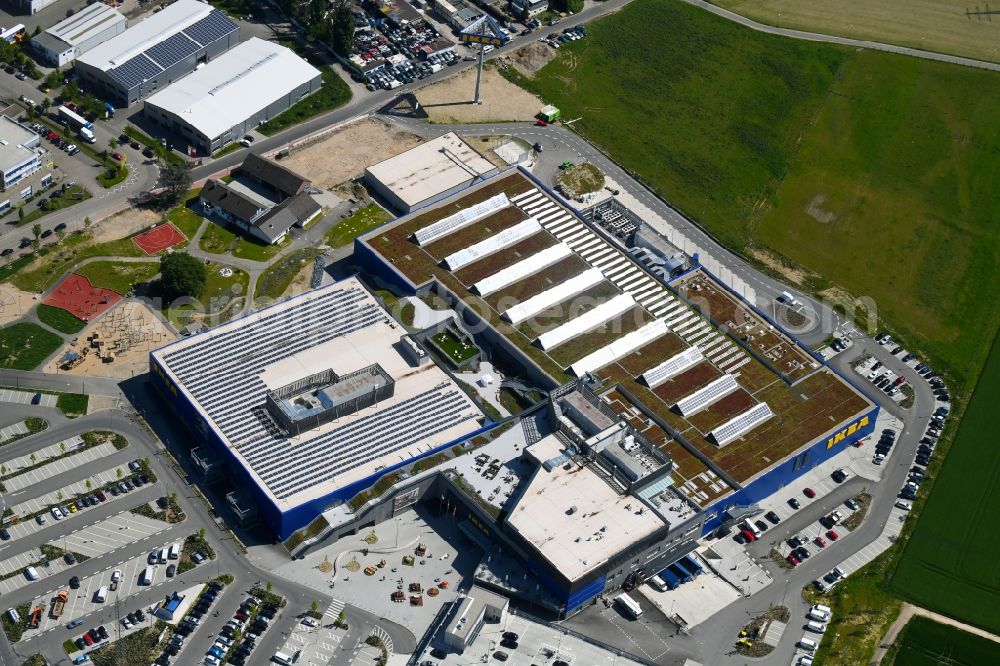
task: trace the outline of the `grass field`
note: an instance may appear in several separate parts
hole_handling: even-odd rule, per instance
[[[288,287],[299,271],[306,263],[314,260],[322,252],[313,248],[303,248],[283,257],[277,262],[264,271],[258,279],[255,290],[254,298],[271,300],[279,298]]]
[[[833,286],[874,299],[880,316],[933,363],[955,374],[954,389],[969,389],[1000,321],[995,275],[1000,273],[997,226],[990,223],[1000,212],[1000,171],[991,166],[1000,147],[1000,128],[991,119],[1000,102],[1000,74],[882,53],[844,49],[761,34],[673,0],[640,0],[590,26],[590,38],[569,44],[531,80],[508,74],[571,117],[583,118],[573,126],[736,251],[767,249],[815,274],[805,287],[820,290]],[[622,132],[622,127],[643,127],[643,132]]]
[[[43,304],[38,304],[36,311],[39,320],[43,323],[59,331],[70,334],[80,332],[87,324],[64,309],[58,308]]]
[[[890,666],[934,666],[938,665],[961,666],[975,666],[1000,663],[1000,644],[950,626],[938,623],[925,617],[916,616],[909,621],[897,640],[898,651],[892,662],[885,662]]]
[[[841,0],[835,3],[811,2],[804,0],[712,0],[715,4],[766,24],[900,45],[996,62],[1000,61],[1000,22],[966,17],[966,9],[983,8],[985,4],[963,0],[906,0],[902,2],[867,2],[863,0]]]
[[[57,349],[62,343],[62,339],[57,335],[48,331],[33,323],[19,323],[0,329],[0,368],[26,370],[32,370]]]
[[[5,275],[1,279],[10,281],[17,287],[27,291],[42,292],[51,287],[73,266],[86,258],[101,256],[126,256],[131,257],[146,256],[129,237],[102,243],[92,243],[90,233],[68,235],[54,250],[43,248],[38,254],[37,261],[20,266],[19,270]]]
[[[97,261],[78,268],[74,272],[87,278],[94,287],[110,289],[120,294],[126,294],[136,285],[147,282],[153,278],[160,270],[158,261],[135,263],[131,263],[108,261]]]
[[[203,232],[199,242],[200,249],[206,252],[218,254],[225,253],[236,241],[238,234],[230,227],[225,227],[217,221],[211,220]]]
[[[1000,511],[1000,454],[993,431],[993,411],[1000,400],[1000,345],[994,344],[988,362],[969,404],[930,496],[891,580],[891,589],[918,605],[935,610],[996,633],[1000,632],[1000,589],[994,557],[1000,542],[996,517]]]
[[[464,343],[455,336],[451,331],[445,330],[431,337],[432,341],[435,345],[451,362],[457,366],[479,353],[479,349],[474,344],[468,343]]]
[[[386,222],[393,217],[379,205],[373,203],[360,209],[334,226],[327,232],[325,237],[326,243],[332,247],[340,247],[352,242],[358,236],[369,231]]]

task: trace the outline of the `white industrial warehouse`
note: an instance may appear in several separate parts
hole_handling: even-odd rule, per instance
[[[322,84],[321,72],[286,47],[254,37],[227,52],[206,66],[148,98],[143,105],[146,115],[166,129],[181,135],[186,142],[200,154],[208,155],[238,140],[247,132],[278,115],[303,98],[319,89]]]
[[[240,39],[239,26],[222,12],[199,0],[179,0],[130,27],[122,33],[77,57],[75,69],[83,85],[105,100],[126,107],[179,79],[238,44]]]
[[[125,16],[110,6],[100,3],[89,5],[32,38],[32,44],[47,62],[59,68],[72,62],[78,57],[99,45],[124,32],[128,26]]]

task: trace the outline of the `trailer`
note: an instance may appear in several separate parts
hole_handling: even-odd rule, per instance
[[[668,588],[672,590],[677,588],[682,582],[681,578],[674,573],[668,568],[666,568],[657,575],[667,584]]]
[[[93,129],[93,124],[72,110],[65,106],[58,106],[58,117],[70,128],[77,131],[82,139],[90,143],[96,142],[96,138]]]
[[[60,590],[57,595],[53,600],[50,612],[50,617],[57,620],[63,613],[66,604],[68,600],[68,590]]]
[[[694,572],[695,576],[703,574],[703,568],[694,557],[690,554],[684,556],[681,560],[688,569]]]
[[[678,562],[673,563],[675,564],[670,565],[669,569],[673,570],[684,583],[690,582],[695,577],[684,567]]]

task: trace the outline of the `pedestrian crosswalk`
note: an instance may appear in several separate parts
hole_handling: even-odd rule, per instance
[[[539,221],[546,230],[577,253],[592,266],[601,270],[605,278],[623,292],[628,294],[655,317],[663,319],[669,329],[690,345],[698,347],[706,358],[723,371],[731,374],[751,360],[745,351],[713,327],[707,320],[640,268],[622,251],[610,244],[581,220],[569,214],[548,196],[537,188],[510,198],[511,202],[529,216]]]
[[[335,620],[339,617],[340,613],[344,610],[346,603],[335,598],[324,612],[324,616]]]

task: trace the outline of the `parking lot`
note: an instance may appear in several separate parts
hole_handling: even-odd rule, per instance
[[[36,562],[43,557],[39,549],[35,548],[28,551],[11,556],[0,563],[0,570],[9,571],[19,570],[23,571],[28,566]],[[40,580],[52,577],[60,577],[66,570],[72,568],[63,559],[49,560],[48,566],[36,566],[35,569]],[[0,595],[5,595],[24,587],[31,583],[24,573],[20,573],[10,578],[0,581]]]
[[[345,629],[339,629],[332,626],[345,606],[343,602],[335,600],[323,611],[324,618],[318,627],[310,627],[298,622],[290,632],[288,638],[279,650],[290,655],[299,653],[299,663],[312,664],[327,664],[337,651],[342,648],[341,643],[346,633]],[[356,660],[351,663],[361,663]]]
[[[126,612],[125,604],[130,597],[153,587],[171,582],[166,576],[167,563],[152,565],[154,573],[150,586],[139,585],[139,580],[148,563],[146,554],[120,560],[112,564],[108,564],[106,569],[94,575],[82,578],[78,589],[69,589],[69,572],[60,580],[60,584],[39,595],[35,602],[45,606],[46,612],[37,630],[28,629],[21,640],[30,640],[38,634],[53,629],[94,612],[106,608],[114,608],[116,602],[122,602],[122,615]],[[70,591],[69,599],[61,617],[57,619],[49,618],[48,613],[52,598],[61,588]],[[111,572],[119,569],[123,574],[116,590],[109,590],[106,600],[102,603],[95,601],[95,593],[103,586],[111,586]],[[163,543],[159,547],[169,547],[172,543]],[[170,560],[170,564],[176,564],[176,560]]]
[[[105,484],[118,479],[117,473],[118,467],[103,470],[84,479],[68,484],[62,488],[31,499],[26,500],[11,507],[16,515],[29,515],[55,505],[71,500],[77,495],[82,495],[90,492],[87,486],[87,480],[91,481],[91,488],[95,489],[99,488]]]
[[[64,549],[90,557],[100,556],[164,531],[170,527],[168,523],[132,513],[130,510],[81,529],[77,529],[65,536],[62,541]]]
[[[4,483],[10,493],[36,484],[42,481],[73,470],[87,463],[113,454],[116,450],[112,443],[104,443],[74,454],[68,455],[8,479]],[[60,455],[60,446],[65,444],[67,451],[71,451],[83,442],[75,437],[37,452],[36,459],[44,459],[44,455],[55,456]],[[9,469],[16,461],[9,461],[7,465]]]
[[[24,421],[21,421],[0,429],[0,444],[6,443],[10,440],[27,434],[30,432]]]
[[[38,405],[48,407],[55,407],[58,399],[56,395],[17,390],[13,389],[0,389],[0,402],[4,402],[27,405],[31,404],[36,395],[39,396],[39,400]]]
[[[45,523],[39,523],[37,519],[29,520],[16,523],[8,528],[13,540],[18,540],[42,530],[52,527],[55,523],[51,514],[45,514]],[[69,520],[75,522],[80,516],[89,515],[85,507],[75,512],[71,512],[61,520],[60,524],[65,526]],[[37,498],[32,500],[27,500],[21,505],[12,508],[22,507],[28,508],[36,503],[46,506],[46,499]],[[105,499],[101,504],[127,498],[127,494],[121,494],[114,496],[109,493],[104,493]],[[54,501],[58,491],[55,492],[44,496]],[[63,502],[68,498],[64,497]]]

